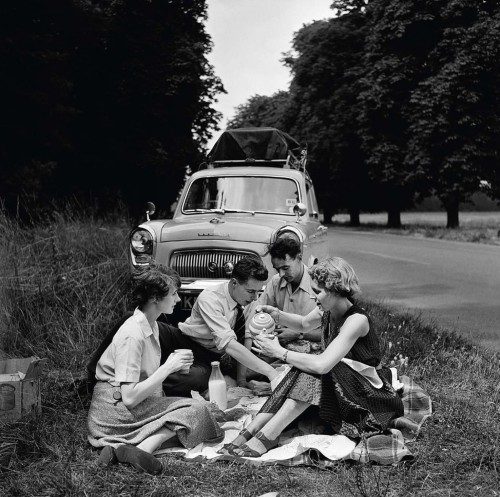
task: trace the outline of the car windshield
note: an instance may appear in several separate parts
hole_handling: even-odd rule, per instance
[[[297,184],[293,180],[286,178],[274,177],[242,176],[228,176],[226,177],[211,177],[201,178],[193,182],[189,190],[183,208],[183,212],[200,212],[213,210],[236,211],[251,211],[293,214],[293,207],[299,201]]]

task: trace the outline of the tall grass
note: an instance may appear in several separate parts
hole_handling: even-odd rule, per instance
[[[8,217],[4,212],[0,212],[0,282],[0,346],[5,353],[12,355],[48,357],[51,368],[80,368],[88,355],[102,335],[103,331],[126,310],[126,287],[129,271],[126,252],[128,227],[124,221],[110,220],[99,220],[90,214],[83,215],[68,204],[63,212],[55,212],[51,215],[24,225]]]
[[[166,471],[156,478],[120,465],[105,471],[96,465],[97,454],[87,442],[86,420],[88,399],[79,397],[71,387],[71,378],[83,372],[85,362],[111,323],[127,309],[126,284],[129,271],[126,251],[128,223],[118,218],[102,220],[69,207],[26,226],[0,213],[0,330],[5,352],[12,356],[38,355],[49,359],[43,381],[43,415],[37,419],[28,418],[0,429],[0,442],[15,440],[15,452],[8,463],[0,461],[0,496],[18,497],[60,496],[255,496],[274,491],[283,496],[498,496],[500,485],[500,354],[489,353],[471,344],[451,331],[442,329],[411,313],[401,313],[373,302],[365,302],[382,337],[386,364],[401,356],[410,358],[406,373],[427,390],[433,399],[435,414],[426,422],[418,440],[409,446],[417,458],[413,464],[400,464],[389,468],[341,462],[332,469],[245,466],[232,463],[190,463],[174,457],[162,459]]]

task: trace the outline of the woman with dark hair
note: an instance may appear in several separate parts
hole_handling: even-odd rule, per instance
[[[257,309],[271,314],[277,323],[304,331],[323,323],[324,353],[314,355],[287,350],[279,344],[279,340],[257,336],[253,349],[269,357],[278,358],[293,367],[279,383],[251,424],[239,434],[233,442],[220,451],[246,457],[257,457],[278,445],[279,436],[286,426],[311,406],[318,406],[320,417],[329,424],[334,432],[339,432],[343,422],[357,426],[360,431],[381,432],[387,429],[393,419],[403,415],[403,402],[392,386],[392,374],[389,368],[380,368],[381,352],[378,338],[367,312],[355,303],[352,297],[359,292],[358,279],[352,267],[343,259],[336,257],[324,260],[310,269],[311,285],[316,296],[318,305],[324,312],[323,317],[320,309],[315,309],[305,316],[282,312],[275,307],[265,305]]]
[[[127,463],[142,471],[154,474],[160,473],[163,465],[151,454],[166,441],[176,436],[185,447],[192,448],[203,441],[222,439],[222,432],[209,410],[203,403],[187,398],[165,396],[162,389],[162,383],[169,375],[191,365],[193,361],[192,351],[178,351],[170,354],[164,363],[160,365],[161,353],[157,320],[162,313],[171,314],[179,299],[177,292],[181,282],[176,272],[160,264],[154,264],[137,271],[133,276],[133,298],[137,306],[133,315],[123,323],[98,361],[95,375],[97,379],[88,416],[89,442],[96,447],[103,447],[99,459],[99,464],[108,465],[115,462]]]

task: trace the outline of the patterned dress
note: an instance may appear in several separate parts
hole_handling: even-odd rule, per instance
[[[362,375],[343,362],[339,362],[330,372],[324,375],[315,375],[303,372],[294,367],[280,383],[261,409],[260,413],[277,413],[287,398],[304,401],[312,405],[318,405],[321,418],[330,424],[335,432],[339,432],[343,421],[355,426],[364,431],[383,431],[388,428],[392,419],[403,415],[403,402],[391,385],[391,370],[383,367],[376,370],[383,383],[382,388],[376,388]],[[335,339],[346,319],[351,315],[360,314],[367,316],[370,326],[367,335],[358,339],[345,357],[377,368],[381,360],[379,339],[365,310],[354,303],[338,322],[335,322],[328,312],[324,315],[323,337],[325,348]]]

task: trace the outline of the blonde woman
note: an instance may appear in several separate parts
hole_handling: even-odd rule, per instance
[[[246,457],[257,457],[277,446],[279,436],[286,426],[311,406],[318,406],[320,417],[331,426],[333,432],[339,432],[343,422],[348,422],[363,431],[383,431],[389,427],[391,420],[403,414],[403,403],[391,384],[391,371],[386,368],[380,368],[381,354],[378,337],[366,312],[353,301],[353,296],[359,292],[358,279],[352,267],[343,259],[337,257],[324,260],[310,269],[313,290],[316,295],[318,307],[304,317],[283,312],[272,306],[264,306],[257,310],[269,313],[278,324],[305,331],[315,328],[319,322],[323,322],[323,338],[325,349],[320,355],[313,355],[287,350],[275,339],[256,337],[253,349],[269,357],[279,359],[293,366],[290,371],[279,384],[250,425],[229,445],[225,446],[222,451]]]
[[[217,423],[203,403],[187,398],[163,396],[162,383],[166,377],[192,364],[193,358],[191,351],[173,353],[160,365],[161,353],[157,320],[162,313],[171,314],[179,299],[177,292],[180,285],[180,279],[176,272],[165,266],[158,264],[143,268],[133,275],[133,297],[137,306],[133,315],[123,323],[98,361],[96,369],[96,383],[88,416],[89,440],[94,447],[103,447],[99,459],[99,464],[106,465],[117,462],[130,464],[140,471],[157,474],[162,470],[161,462],[152,455],[155,450],[175,435],[185,447],[190,448],[204,441],[221,439],[222,433]]]

